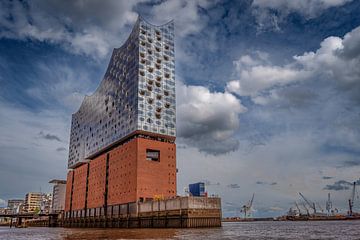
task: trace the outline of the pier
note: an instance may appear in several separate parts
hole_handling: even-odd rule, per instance
[[[10,218],[11,220],[9,223],[9,228],[14,227],[33,226],[54,227],[59,226],[59,222],[61,226],[61,223],[62,215],[58,213],[45,214],[39,213],[41,214],[31,213],[12,213],[8,214],[0,214],[0,218]],[[15,219],[15,222],[12,221]]]
[[[70,227],[85,227],[96,228],[100,227],[119,228],[183,228],[206,227],[221,227],[221,198],[193,197],[178,197],[173,199],[123,204],[119,205],[107,206],[107,208],[100,208],[77,211],[67,212],[63,220],[59,219],[57,226]]]

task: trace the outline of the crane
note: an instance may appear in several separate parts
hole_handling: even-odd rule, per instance
[[[300,191],[299,194],[305,201],[309,206],[309,207],[313,209],[315,215],[316,211],[315,203],[311,202],[310,202]]]
[[[295,200],[295,205],[298,211],[300,217],[301,214],[301,211],[296,201]]]
[[[353,182],[353,187],[350,198],[348,201],[349,205],[349,214],[350,216],[353,215],[353,210],[354,202],[355,194],[356,182]]]
[[[332,202],[330,197],[330,193],[328,193],[328,199],[326,203],[326,209],[328,213],[329,216],[332,210]]]
[[[305,203],[302,203],[302,204],[306,211],[308,216],[310,215],[309,212],[308,208],[307,208]]]
[[[239,212],[244,212],[244,218],[248,218],[246,217],[250,216],[252,206],[254,197],[254,192],[251,199],[246,205],[243,205],[241,211]]]

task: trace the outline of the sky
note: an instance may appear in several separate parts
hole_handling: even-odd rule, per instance
[[[189,183],[204,181],[209,195],[221,195],[224,216],[235,216],[240,214],[239,210],[255,192],[253,216],[275,216],[283,214],[300,199],[298,192],[325,208],[326,194],[331,193],[333,205],[342,211],[346,211],[352,183],[360,178],[360,2],[349,0],[248,0],[239,1],[171,0],[97,1],[93,0],[55,1],[14,1],[0,1],[0,206],[4,206],[9,198],[23,198],[28,191],[52,191],[48,181],[54,178],[64,179],[66,175],[71,116],[79,107],[84,97],[95,91],[105,72],[113,49],[121,46],[128,36],[139,14],[152,23],[159,25],[175,19],[175,54],[176,62],[178,194],[182,194]],[[354,208],[360,210],[360,203],[358,198]]]

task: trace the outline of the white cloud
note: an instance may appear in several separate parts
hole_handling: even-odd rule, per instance
[[[7,202],[3,199],[0,198],[0,206],[5,206]]]
[[[205,18],[198,12],[199,8],[206,8],[210,6],[216,2],[216,1],[213,2],[205,0],[167,0],[169,1],[164,1],[159,4],[154,6],[151,11],[156,21],[160,21],[164,19],[175,19],[176,33],[178,37],[183,37],[189,34],[196,33],[200,31],[204,27],[205,21],[201,18]]]
[[[345,35],[344,38],[336,37],[329,37],[322,41],[321,46],[316,52],[309,52],[299,56],[294,56],[295,61],[302,66],[302,68],[312,72],[311,78],[320,77],[329,79],[329,82],[334,81],[338,88],[348,93],[356,100],[360,100],[358,93],[360,89],[360,71],[358,67],[360,64],[360,42],[358,41],[360,38],[360,26]]]
[[[243,96],[250,96],[255,94],[263,90],[271,88],[271,87],[285,85],[289,83],[300,79],[300,73],[296,70],[292,69],[289,67],[266,66],[259,65],[250,68],[246,70],[241,70],[240,75],[240,81],[236,80],[228,82],[227,89],[231,92],[235,92]]]
[[[343,56],[349,59],[358,57],[360,54],[360,43],[359,45],[360,39],[360,27],[359,27],[357,28],[356,28],[352,31],[346,34],[344,37],[343,43],[344,47],[343,52],[342,51]]]
[[[41,101],[48,101],[52,98],[58,103],[70,110],[72,112],[77,111],[85,95],[90,93],[95,90],[90,88],[96,86],[101,83],[101,79],[95,79],[93,83],[92,78],[90,74],[82,69],[78,68],[75,71],[70,65],[62,63],[55,61],[55,62],[46,64],[40,62],[37,66],[42,80],[45,81],[43,85],[37,86],[42,88],[40,89],[35,87],[29,90],[33,93],[35,93],[34,97],[38,97]]]
[[[233,80],[227,83],[226,89],[231,92],[236,93],[242,96],[249,96],[256,97],[260,92],[271,88],[277,86],[282,86],[298,80],[302,79],[306,73],[293,67],[292,65],[278,66],[271,65],[266,58],[261,57],[257,52],[256,56],[244,55],[240,57],[238,61],[234,61],[235,69],[235,73],[239,78],[239,80]]]
[[[19,1],[5,2],[0,2],[0,26],[3,30],[0,34],[0,38],[21,39],[19,40],[29,39],[58,44],[73,53],[80,54],[85,54],[97,58],[105,58],[113,48],[119,47],[128,35],[131,28],[138,16],[136,9],[141,3],[147,2],[147,0],[117,1],[116,0],[102,1],[90,0],[85,2],[80,0],[66,2],[60,1],[50,0],[45,2],[37,1],[23,2]],[[175,19],[177,30],[177,36],[182,37],[200,31],[204,26],[204,22],[198,10],[209,6],[213,3],[204,0],[190,1],[185,1],[167,0],[169,1],[156,2],[152,7],[148,6],[148,11],[155,22],[160,24],[172,19]]]
[[[352,1],[353,0],[286,0],[254,0],[252,3],[253,11],[253,15],[255,16],[259,31],[273,30],[274,31],[281,31],[280,25],[284,20],[290,13],[296,12],[302,15],[307,19],[314,18],[318,16],[325,10],[332,7],[338,7],[343,5]]]
[[[279,95],[277,89],[299,81],[310,80],[317,81],[324,80],[329,83],[335,83],[336,87],[350,94],[350,96],[356,100],[360,100],[358,93],[360,89],[360,72],[358,67],[360,63],[360,42],[357,40],[360,39],[360,26],[345,35],[344,38],[338,37],[328,37],[321,42],[320,48],[313,52],[306,52],[301,55],[294,56],[292,62],[282,66],[272,65],[268,60],[264,60],[247,55],[239,57],[239,60],[234,62],[235,68],[235,72],[239,79],[228,82],[227,87],[228,91],[244,96],[251,96],[254,102],[260,104],[266,104],[268,99],[278,99]]]
[[[352,1],[353,0],[290,0],[292,1],[284,0],[254,0],[252,4],[255,7],[268,8],[286,12],[298,12],[305,15],[309,17],[317,15],[321,11],[326,9],[332,7],[340,6]]]
[[[85,54],[96,57],[104,58],[113,47],[118,47],[127,32],[127,24],[135,22],[137,15],[133,8],[141,1],[137,0],[133,1],[107,1],[103,2],[95,1],[88,1],[84,2],[79,0],[67,2],[49,0],[45,2],[34,1],[26,2],[15,1],[11,2],[2,2],[0,6],[0,26],[5,30],[1,32],[0,37],[19,39],[30,39],[48,42],[55,44],[59,44],[70,51],[79,54]],[[11,14],[12,18],[8,18]]]
[[[235,96],[228,92],[212,92],[204,86],[187,86],[180,82],[178,85],[177,92],[178,103],[177,108],[177,116],[178,136],[185,139],[187,144],[198,147],[200,151],[202,151],[213,154],[225,153],[232,150],[236,150],[238,146],[238,141],[232,137],[239,127],[239,115],[247,110]]]

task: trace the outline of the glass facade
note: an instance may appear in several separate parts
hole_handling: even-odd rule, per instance
[[[93,95],[85,97],[78,111],[72,115],[68,167],[73,168],[80,164],[116,142],[122,140],[136,131],[148,132],[161,136],[175,138],[176,132],[175,125],[176,121],[175,108],[175,75],[174,42],[174,25],[172,21],[166,24],[159,26],[152,25],[139,17],[129,37],[121,47],[114,50],[106,73],[100,85]]]

